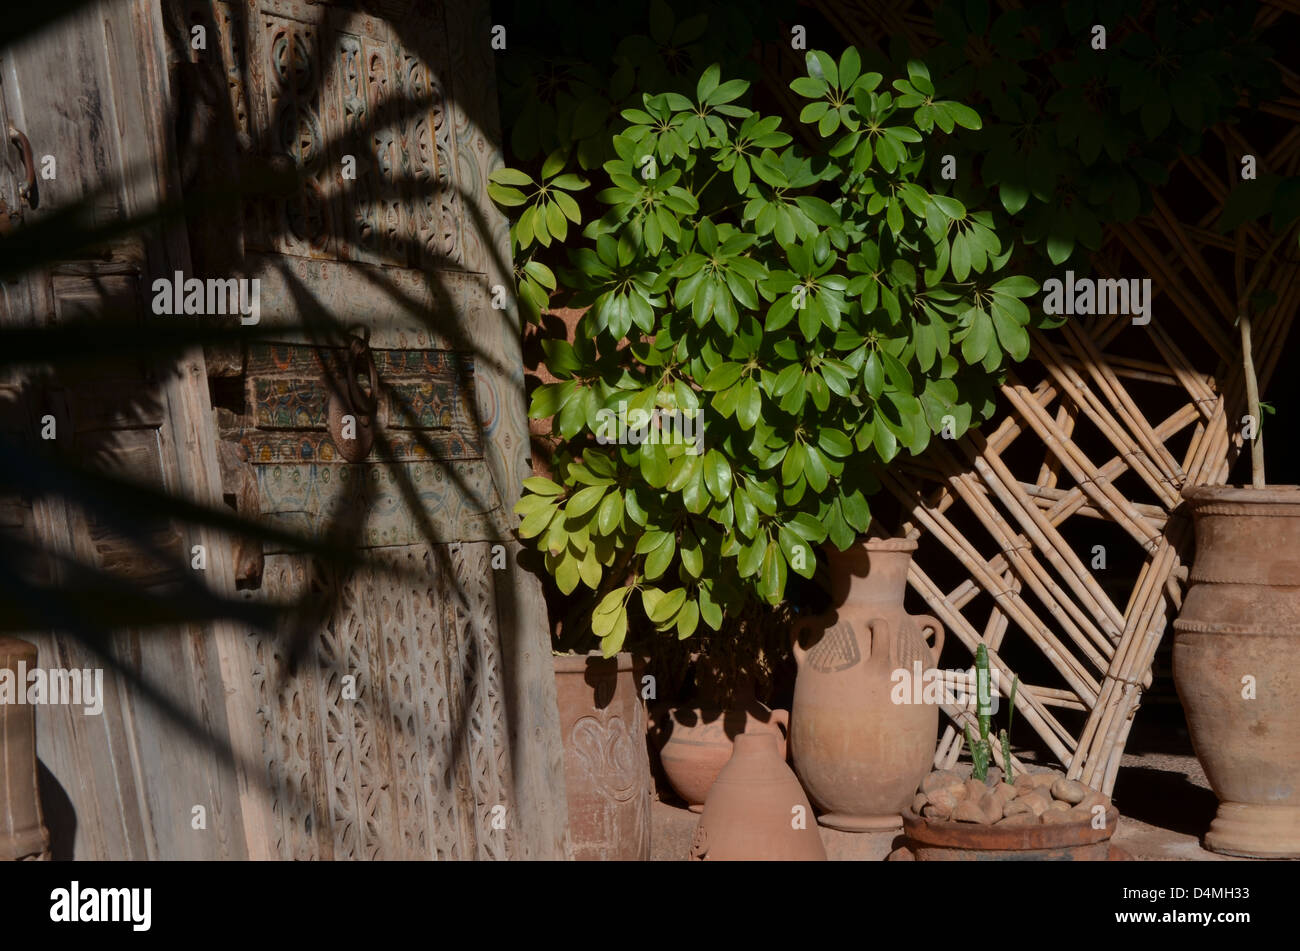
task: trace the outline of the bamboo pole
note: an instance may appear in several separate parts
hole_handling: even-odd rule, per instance
[[[1020,490],[1020,486],[996,454],[990,453],[985,458],[973,457],[973,465],[1039,551],[1054,567],[1070,589],[1092,614],[1089,618],[1079,617],[1081,622],[1086,621],[1100,649],[1108,653],[1111,649],[1111,635],[1117,637],[1123,622],[1122,617],[1100,586],[1083,565],[1071,546],[1063,539],[1037,506]],[[1052,592],[1068,604],[1074,604],[1052,583]]]
[[[1091,700],[1097,696],[1098,684],[1089,673],[1017,595],[1009,589],[1000,589],[997,578],[991,574],[969,543],[945,521],[917,505],[912,513],[934,536],[940,540],[971,574],[973,579],[990,594],[1043,652],[1075,691],[1081,696]],[[906,492],[887,471],[881,480],[906,502]]]
[[[953,610],[944,600],[939,589],[914,560],[909,567],[909,582],[921,595],[950,632],[960,640],[974,656],[981,637],[961,614]],[[1075,744],[1073,737],[1050,713],[1037,697],[1021,696],[1017,691],[1016,710],[1027,721],[1060,762],[1069,763]],[[989,650],[990,669],[999,670],[999,687],[1004,682],[1010,685],[1012,678],[1011,672],[996,650]]]
[[[1005,391],[1022,416],[1054,453],[1058,455],[1080,487],[1098,507],[1106,511],[1147,550],[1152,550],[1157,543],[1158,534],[1092,464],[1073,442],[1060,433],[1051,417],[1045,415],[1041,408],[1027,399],[1024,387],[1017,385],[1009,388]]]

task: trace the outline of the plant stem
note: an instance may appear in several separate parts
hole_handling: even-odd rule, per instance
[[[1262,279],[1275,252],[1294,230],[1294,226],[1285,229],[1275,238],[1256,265],[1248,283],[1242,288],[1241,283],[1244,260],[1244,234],[1239,228],[1236,249],[1236,280],[1239,288],[1237,304],[1238,318],[1242,344],[1242,355],[1249,414],[1255,423],[1255,435],[1251,444],[1252,486],[1260,490],[1266,486],[1264,455],[1262,436],[1262,421],[1257,378],[1252,355],[1251,324],[1249,313],[1249,299],[1252,292]]]
[[[1251,332],[1251,321],[1247,309],[1243,307],[1238,319],[1241,334],[1243,361],[1249,413],[1255,423],[1255,431],[1251,446],[1252,484],[1255,489],[1262,489],[1266,486],[1262,434],[1262,421],[1257,379],[1252,355]]]
[[[1249,282],[1241,293],[1241,303],[1239,303],[1239,310],[1245,307],[1251,293],[1264,275],[1267,266],[1275,253],[1281,245],[1294,230],[1294,225],[1286,229],[1276,237],[1259,260]]]

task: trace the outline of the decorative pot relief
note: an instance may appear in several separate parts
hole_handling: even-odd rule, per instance
[[[567,741],[586,773],[592,788],[616,802],[626,802],[637,794],[640,775],[636,758],[636,746],[626,723],[620,716],[615,715],[602,720],[593,716],[582,717],[574,725]]]
[[[799,628],[823,631],[819,639],[806,651],[800,644],[796,630],[795,655],[799,666],[791,715],[790,746],[795,769],[814,803],[824,811],[818,822],[847,832],[901,828],[901,813],[932,766],[937,737],[939,709],[934,703],[893,703],[894,672],[902,668],[911,676],[936,665],[943,642],[943,626],[933,617],[908,615],[902,606],[907,570],[916,542],[904,539],[871,539],[845,552],[829,551],[834,608],[827,614],[804,622]]]

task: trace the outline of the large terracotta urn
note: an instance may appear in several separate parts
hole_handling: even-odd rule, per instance
[[[1241,488],[1216,486],[1190,488],[1183,491],[1195,523],[1196,551],[1189,587],[1175,628],[1173,660],[1175,683],[1186,715],[1193,746],[1221,806],[1203,842],[1208,849],[1233,855],[1280,858],[1300,858],[1300,487]]]
[[[843,552],[828,550],[833,609],[807,621],[796,630],[795,655],[798,667],[791,717],[791,753],[794,767],[814,803],[824,812],[818,819],[826,826],[847,831],[885,830],[902,827],[901,813],[932,766],[937,739],[939,707],[931,703],[894,703],[895,671],[904,671],[909,679],[922,676],[936,665],[943,641],[943,627],[934,617],[909,615],[902,606],[907,570],[917,542],[905,539],[869,539]],[[896,691],[909,699],[923,691],[910,689]],[[807,650],[800,644],[801,636],[814,641]]]
[[[623,653],[607,659],[595,652],[587,655],[559,655],[554,658],[558,709],[563,742],[570,842],[575,860],[648,860],[650,856],[650,810],[651,778],[647,745],[645,711],[634,676],[632,654]]]
[[[689,860],[770,861],[826,860],[825,850],[811,813],[812,809],[797,779],[779,753],[776,736],[769,731],[743,733],[735,737],[733,754],[711,787],[689,849]]]
[[[49,858],[49,835],[44,826],[39,797],[35,743],[35,706],[16,702],[18,691],[27,692],[26,672],[36,667],[37,651],[34,645],[21,640],[0,636],[0,861],[27,860],[44,860]]]

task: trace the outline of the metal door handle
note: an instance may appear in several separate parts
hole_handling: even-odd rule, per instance
[[[18,196],[32,208],[36,208],[39,200],[33,151],[28,137],[11,123],[8,127],[8,135],[11,142],[22,152],[25,169],[26,181],[18,186]]]

